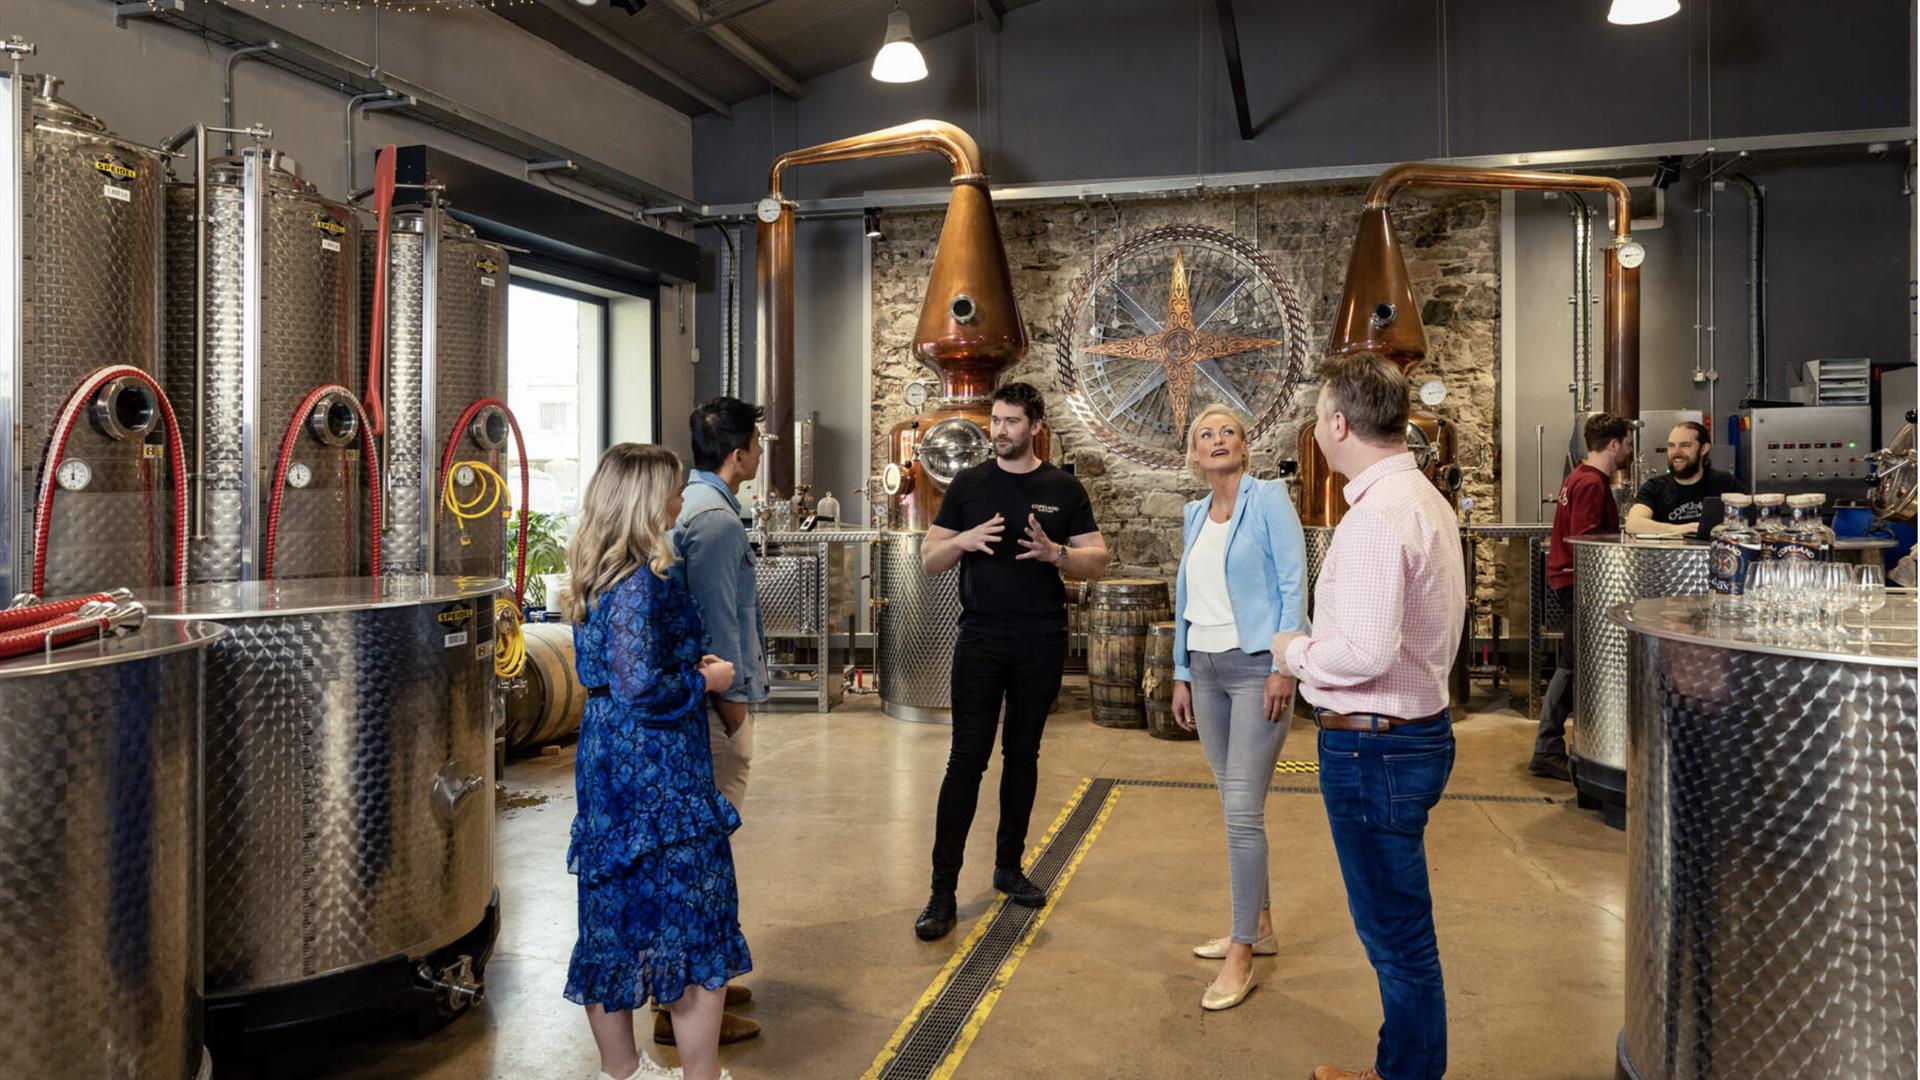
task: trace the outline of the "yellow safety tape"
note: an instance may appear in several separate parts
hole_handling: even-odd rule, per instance
[[[971,954],[1007,901],[1005,895],[999,895],[980,917],[873,1061],[860,1080],[878,1080],[888,1063],[896,1056],[900,1047],[920,1017],[947,986],[953,975]],[[1084,778],[1028,855],[1022,869],[1030,869],[1039,854],[1063,826],[1091,784],[1091,778]],[[1064,884],[1069,868],[1058,884]],[[1053,895],[1058,894],[1057,884]]]
[[[1318,773],[1318,765],[1316,761],[1303,761],[1283,760],[1276,763],[1275,771],[1293,773]]]
[[[1098,837],[1124,788],[1123,784],[1114,784],[1089,831],[1055,882],[1047,902],[996,974],[993,982],[963,1027],[953,1048],[932,1075],[931,1080],[950,1080],[980,1031],[1009,981],[1087,853]]]

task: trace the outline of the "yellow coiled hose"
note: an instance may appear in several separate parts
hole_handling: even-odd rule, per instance
[[[496,599],[495,616],[496,639],[494,659],[496,675],[503,679],[516,679],[523,671],[527,655],[526,641],[522,627],[522,614],[510,599],[503,596]]]
[[[464,461],[449,469],[442,504],[455,519],[461,531],[461,544],[468,544],[467,523],[490,517],[507,499],[507,483],[501,474],[486,464],[478,461]],[[496,675],[503,679],[517,678],[523,671],[526,660],[526,643],[522,627],[523,618],[520,610],[509,597],[496,598],[495,613],[496,640],[494,658]],[[473,469],[480,488],[470,499],[462,501],[456,493],[456,479],[462,467]],[[501,512],[503,518],[511,515],[511,503]]]

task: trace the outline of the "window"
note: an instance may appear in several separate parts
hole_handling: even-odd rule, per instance
[[[578,509],[588,470],[604,448],[601,424],[607,329],[607,301],[599,296],[515,277],[509,288],[509,405],[520,420],[530,466],[530,508],[537,512],[571,514]],[[517,458],[509,463],[517,471]]]

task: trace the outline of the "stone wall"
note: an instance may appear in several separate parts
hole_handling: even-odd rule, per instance
[[[1215,196],[999,207],[997,214],[1031,343],[1028,356],[1005,377],[1031,382],[1047,394],[1055,460],[1072,462],[1089,491],[1099,523],[1114,554],[1112,575],[1172,578],[1180,555],[1182,506],[1203,488],[1185,470],[1151,470],[1108,452],[1073,416],[1055,374],[1058,330],[1076,281],[1116,240],[1165,225],[1196,224],[1254,237],[1297,291],[1308,323],[1311,359],[1319,358],[1342,290],[1363,187],[1344,186]],[[1498,402],[1499,226],[1498,195],[1413,193],[1396,198],[1393,214],[1428,334],[1430,359],[1415,371],[1415,381],[1438,375],[1450,393],[1437,412],[1456,424],[1460,464],[1471,467],[1495,438]],[[884,239],[873,242],[873,471],[883,467],[886,432],[913,412],[901,397],[906,383],[929,373],[909,352],[943,216],[942,212],[887,213]],[[1252,448],[1255,475],[1272,476],[1276,461],[1293,457],[1299,425],[1311,418],[1316,387],[1309,370],[1289,413]],[[1474,475],[1467,484],[1477,521],[1500,519],[1496,478]],[[1496,586],[1491,551],[1483,559],[1483,594]]]

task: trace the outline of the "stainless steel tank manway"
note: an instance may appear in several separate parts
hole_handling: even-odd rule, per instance
[[[148,624],[133,635],[0,661],[0,1077],[190,1078],[211,1076],[211,1065],[201,1043],[199,790],[201,702],[205,650],[227,633],[215,624],[185,621]]]
[[[876,597],[877,663],[884,712],[893,718],[916,722],[951,723],[950,677],[961,611],[958,566],[931,578],[922,571],[920,558],[924,532],[885,532],[874,546],[873,574]]]
[[[416,963],[488,923],[493,886],[493,739],[496,723],[494,599],[502,580],[412,576],[204,584],[156,594],[149,605],[154,619],[214,619],[232,632],[208,652],[206,751],[206,977],[210,1008],[257,991],[283,988],[399,959]],[[455,996],[471,1000],[479,988],[471,985]]]
[[[1698,599],[1645,600],[1614,608],[1608,619],[1629,641],[1632,694],[1625,1021],[1617,1046],[1618,1073],[1633,1080],[1705,1080],[1709,1077],[1910,1077],[1916,1074],[1916,884],[1916,756],[1920,751],[1913,599],[1894,598],[1877,617],[1875,649],[1833,641],[1812,649],[1782,647],[1710,619]]]
[[[1623,828],[1628,802],[1628,726],[1632,690],[1627,633],[1608,617],[1613,607],[1640,599],[1704,594],[1707,589],[1708,545],[1696,542],[1641,542],[1609,537],[1574,538],[1574,598],[1572,655],[1575,663],[1574,706],[1571,718],[1570,752],[1577,791],[1584,806],[1601,810],[1609,824]]]

